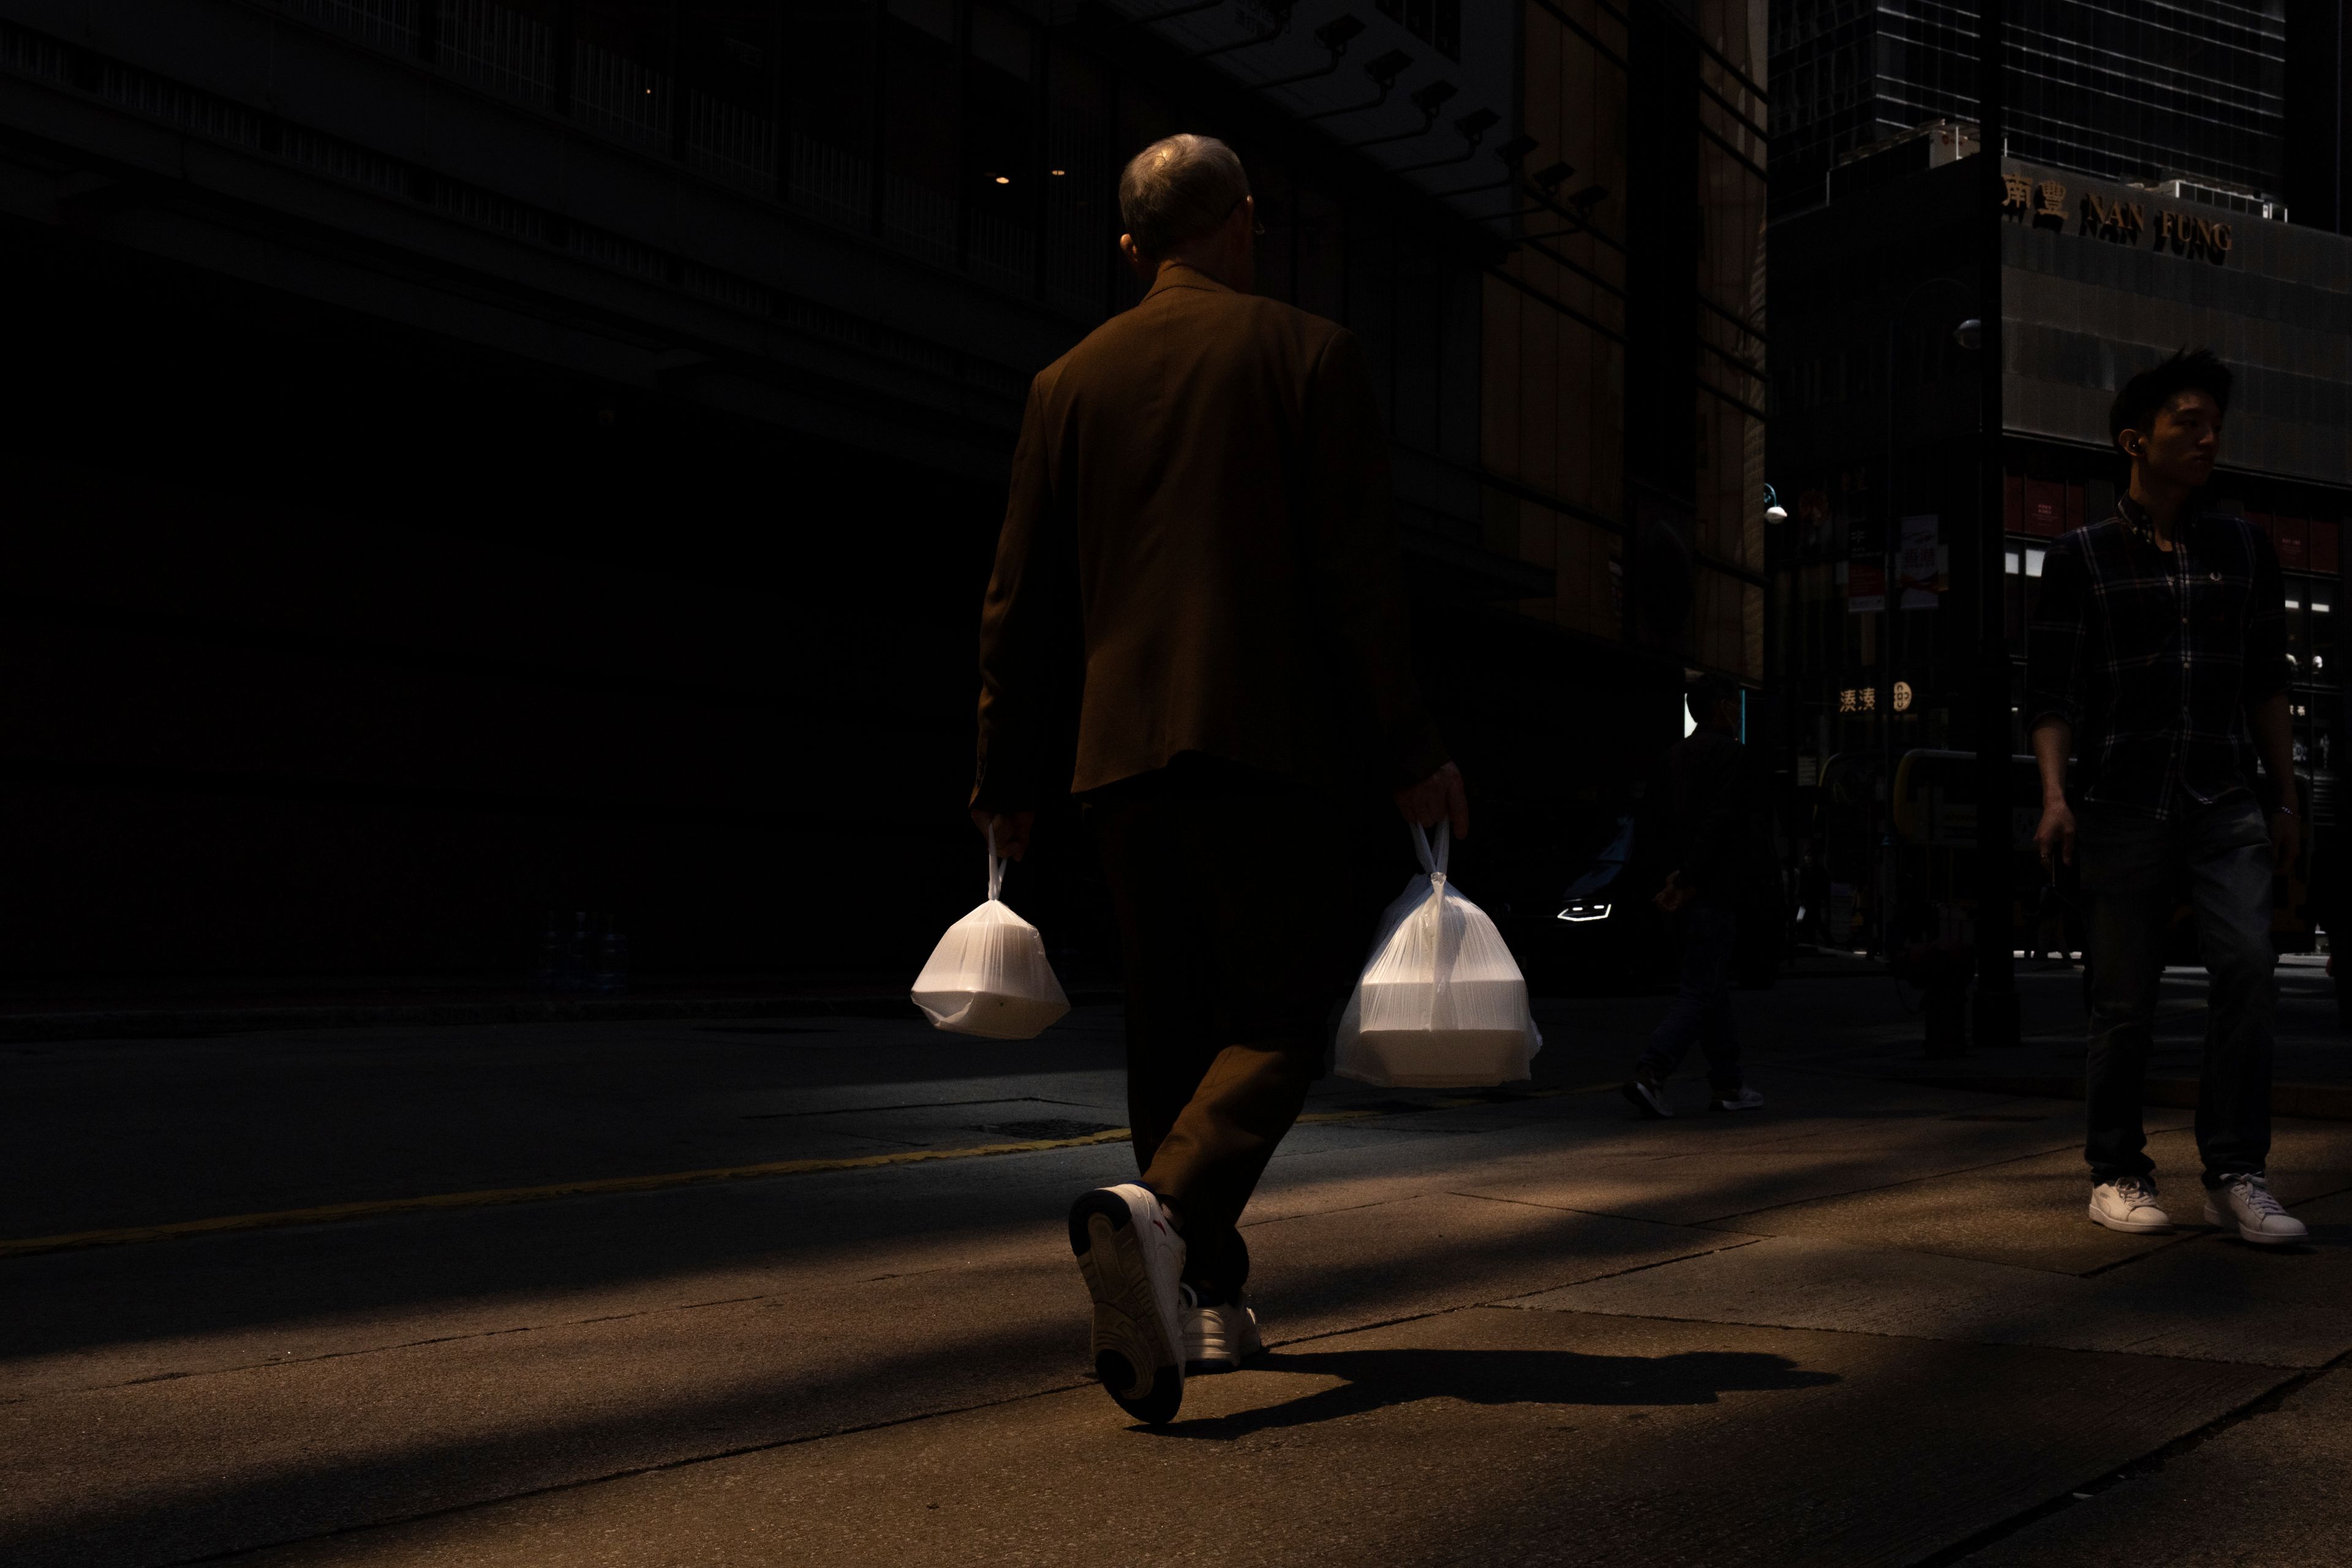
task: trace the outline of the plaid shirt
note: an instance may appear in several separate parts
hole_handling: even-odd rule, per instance
[[[2253,784],[2254,756],[2246,713],[2288,686],[2282,581],[2269,541],[2246,521],[2226,515],[2200,515],[2169,553],[2158,548],[2146,513],[2126,497],[2109,520],[2070,531],[2052,542],[2045,561],[2040,599],[2027,634],[2027,731],[2053,717],[2073,725],[2080,799],[2147,810],[2165,819],[2186,801],[2204,805]]]

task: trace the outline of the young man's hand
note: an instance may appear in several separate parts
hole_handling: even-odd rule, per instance
[[[1460,840],[1467,837],[1468,812],[1465,784],[1459,767],[1450,762],[1419,783],[1394,794],[1395,805],[1410,826],[1433,827],[1443,821],[1450,822],[1454,837]]]
[[[2063,798],[2046,801],[2034,837],[2034,845],[2042,865],[2054,878],[2061,861],[2067,866],[2074,865],[2076,823],[2070,807]]]
[[[992,822],[994,826],[994,847],[1000,858],[1016,861],[1023,858],[1033,831],[1036,814],[1034,810],[1001,814],[976,809],[971,812],[971,819],[985,839],[990,836]]]
[[[1673,915],[1688,900],[1688,890],[1680,885],[1678,871],[1670,874],[1664,885],[1653,898],[1652,903],[1663,912]]]
[[[2269,829],[2273,849],[2275,866],[2282,873],[2290,872],[2298,856],[2300,847],[2300,818],[2294,812],[2275,811],[2269,816]]]

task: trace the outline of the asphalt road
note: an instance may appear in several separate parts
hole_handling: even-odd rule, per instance
[[[1536,1085],[1496,1099],[1322,1085],[1251,1212],[1268,1357],[1238,1375],[1194,1380],[1174,1426],[1136,1428],[1086,1379],[1084,1296],[1061,1232],[1072,1194],[1129,1174],[1115,1014],[1085,1008],[1035,1043],[992,1045],[866,1019],[346,1030],[8,1047],[0,1063],[0,1560],[14,1564],[1316,1563],[2335,1563],[2351,1468],[2352,1121],[2282,1121],[2273,1173],[2318,1245],[2263,1253],[2190,1223],[2168,1237],[2124,1237],[2086,1224],[2075,1108],[2062,1100],[1909,1080],[1919,1026],[1885,979],[1825,974],[1739,998],[1765,1112],[1639,1123],[1610,1089],[1660,1005],[1641,999],[1548,1004]],[[2028,973],[2028,1047],[1958,1064],[1993,1078],[2066,1064],[2078,1019],[2069,974]],[[2282,1077],[2352,1079],[2315,970],[2285,976]],[[2150,1119],[2175,1215],[2199,1219],[2189,1111]],[[2168,984],[2164,1061],[2194,1058],[2196,976]]]

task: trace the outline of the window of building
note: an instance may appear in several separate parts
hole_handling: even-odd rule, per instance
[[[1035,151],[1035,81],[1039,42],[1034,26],[1024,18],[989,4],[975,4],[971,14],[971,58],[965,122],[968,148],[965,196],[970,205],[969,259],[973,268],[1010,282],[1026,281],[1034,268],[1034,228],[1043,179]]]
[[[1460,60],[1461,0],[1378,0],[1378,8],[1450,60]]]
[[[955,37],[952,0],[890,0],[883,70],[886,110],[883,121],[884,230],[895,240],[932,259],[951,264],[958,258],[963,163],[961,64]]]

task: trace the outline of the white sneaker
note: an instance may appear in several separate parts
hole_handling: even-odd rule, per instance
[[[1764,1097],[1751,1088],[1743,1086],[1736,1094],[1727,1097],[1710,1095],[1708,1108],[1710,1112],[1732,1112],[1754,1110],[1761,1108],[1765,1103]]]
[[[1184,1341],[1179,1306],[1179,1287],[1186,1249],[1155,1195],[1140,1184],[1124,1184],[1090,1192],[1076,1200],[1069,1214],[1069,1238],[1094,1304],[1091,1342],[1096,1375],[1120,1407],[1145,1423],[1160,1424],[1172,1419],[1181,1403],[1184,1373]]]
[[[2119,1232],[2140,1234],[2163,1232],[2171,1229],[2171,1219],[2156,1203],[2155,1186],[2144,1178],[2126,1177],[2095,1185],[2088,1206],[2088,1215],[2095,1223]]]
[[[2207,1223],[2223,1226],[2234,1226],[2242,1239],[2263,1246],[2290,1245],[2307,1241],[2308,1232],[2304,1223],[2286,1213],[2269,1189],[2264,1173],[2256,1173],[2227,1176],[2219,1187],[2207,1189],[2205,1213]]]
[[[1192,1285],[1181,1286],[1187,1376],[1240,1370],[1242,1360],[1263,1352],[1265,1346],[1245,1291],[1237,1293],[1235,1300],[1228,1303],[1202,1304]]]

